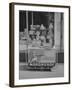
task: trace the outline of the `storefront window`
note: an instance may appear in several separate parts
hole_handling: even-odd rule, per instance
[[[20,22],[21,22],[19,26],[20,26],[20,32],[24,32],[23,33],[22,37],[25,37],[23,39],[28,40],[28,43],[29,45],[32,44],[32,46],[43,46],[51,48],[54,46],[54,13],[52,12],[42,12],[32,11],[34,12],[30,11],[20,11],[20,15],[19,13],[20,17]],[[28,12],[28,14],[25,13]],[[21,37],[19,38],[22,39]]]

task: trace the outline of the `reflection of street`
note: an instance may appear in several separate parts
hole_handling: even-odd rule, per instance
[[[50,71],[39,71],[41,70],[37,71],[33,70],[29,71],[31,70],[26,70],[26,64],[20,63],[19,77],[21,79],[25,79],[38,78],[44,78],[57,77],[55,78],[59,77],[63,77],[64,75],[64,65],[62,64],[56,64],[54,68],[53,66],[51,73]]]

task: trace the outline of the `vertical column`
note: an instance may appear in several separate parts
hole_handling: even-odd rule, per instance
[[[56,55],[56,59],[57,57],[56,61],[58,64],[58,53],[60,50],[60,45],[61,39],[60,41],[61,37],[61,14],[59,13],[55,13],[54,18],[54,40],[56,52],[57,54]]]
[[[54,34],[55,46],[56,50],[60,50],[60,44],[61,32],[61,14],[59,13],[55,13],[54,18],[55,22],[54,20]]]

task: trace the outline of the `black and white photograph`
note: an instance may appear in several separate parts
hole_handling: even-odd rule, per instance
[[[13,67],[11,64],[11,67],[12,73],[10,73],[11,79],[14,83],[10,83],[14,85],[12,86],[19,85],[35,85],[54,84],[65,83],[69,83],[69,79],[70,79],[69,75],[70,63],[69,52],[70,54],[69,47],[70,39],[69,35],[70,31],[70,20],[69,14],[70,12],[70,7],[68,6],[62,6],[44,5],[26,4],[12,3],[11,6],[12,13],[11,11],[12,16],[10,16],[14,19],[11,19],[12,26],[11,24],[12,29],[11,38],[15,41],[11,41],[14,43],[11,43],[13,48],[10,50],[12,50],[12,54],[11,55],[13,54],[14,58],[11,59],[11,63],[9,64],[13,63]]]
[[[64,77],[64,40],[63,42],[64,38],[64,16],[63,14],[65,13],[53,12],[46,12],[30,11],[21,11],[20,9],[19,14],[19,79],[27,79],[38,78],[42,78],[59,77]]]

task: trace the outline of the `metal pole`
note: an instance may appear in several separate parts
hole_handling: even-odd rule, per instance
[[[27,33],[28,31],[28,11],[26,11],[26,21]]]
[[[25,53],[27,53],[26,64],[28,61],[28,11],[26,11],[26,24],[27,34],[26,32],[27,36],[27,52]]]
[[[33,11],[32,13],[32,27],[33,25]]]

